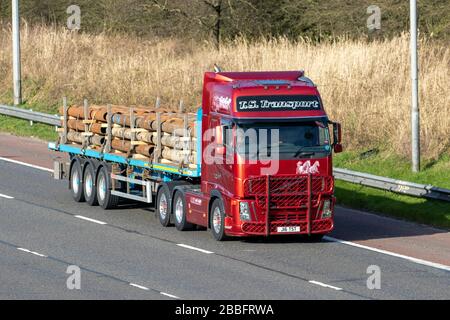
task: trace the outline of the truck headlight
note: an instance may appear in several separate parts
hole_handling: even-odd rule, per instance
[[[331,200],[325,200],[323,203],[322,213],[322,217],[323,219],[330,218],[332,215],[331,204]]]
[[[240,216],[241,220],[247,220],[247,221],[251,220],[250,217],[250,211],[248,202],[240,202]]]

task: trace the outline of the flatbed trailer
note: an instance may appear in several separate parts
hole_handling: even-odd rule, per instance
[[[302,234],[316,240],[333,229],[334,193],[334,180],[332,174],[332,150],[339,153],[342,149],[340,124],[329,121],[324,110],[320,96],[315,85],[300,71],[289,72],[205,73],[202,106],[196,112],[195,128],[196,132],[196,165],[187,165],[183,162],[176,166],[159,162],[161,146],[157,146],[155,156],[151,162],[113,153],[110,146],[111,140],[112,114],[108,113],[108,137],[100,151],[68,143],[64,136],[68,132],[65,125],[57,142],[48,144],[49,149],[68,155],[68,161],[56,158],[54,171],[56,180],[67,178],[73,198],[77,201],[110,209],[118,205],[120,198],[154,204],[161,224],[166,227],[174,223],[180,231],[190,229],[196,225],[210,228],[215,239],[222,240],[229,236],[268,236],[278,234]],[[258,133],[264,130],[277,131],[280,137],[276,144],[286,151],[265,163],[259,157],[261,138]],[[258,142],[257,160],[248,162],[249,154],[240,147],[251,147],[251,143],[239,139],[239,132],[246,134],[255,128]],[[303,145],[301,141],[305,140],[318,141],[313,145]],[[267,173],[266,168],[278,165],[276,172]],[[333,142],[329,132],[329,126],[333,126]],[[67,121],[67,113],[62,117]]]

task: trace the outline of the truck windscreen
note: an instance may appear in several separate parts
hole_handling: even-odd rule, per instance
[[[263,122],[259,123],[240,124],[237,126],[236,139],[236,150],[238,154],[250,160],[265,159],[291,159],[326,157],[331,151],[330,137],[328,127],[321,122],[290,122],[268,123]]]

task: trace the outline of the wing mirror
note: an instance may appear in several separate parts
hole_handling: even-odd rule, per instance
[[[335,153],[339,153],[343,152],[343,148],[342,144],[335,144],[333,148]]]
[[[340,123],[335,122],[331,122],[333,126],[333,148],[335,153],[339,153],[343,152],[342,137],[342,128]]]

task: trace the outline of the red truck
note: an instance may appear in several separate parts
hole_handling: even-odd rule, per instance
[[[265,236],[291,234],[307,235],[309,239],[319,240],[333,229],[333,215],[335,201],[332,162],[332,152],[341,152],[341,125],[328,119],[319,92],[313,82],[305,76],[303,71],[287,72],[207,72],[204,77],[202,105],[197,112],[197,164],[195,168],[176,168],[160,163],[149,163],[121,157],[110,153],[79,149],[72,146],[59,143],[49,145],[50,149],[70,154],[68,171],[60,160],[55,167],[55,176],[62,177],[67,173],[74,198],[80,200],[80,192],[94,190],[101,206],[106,209],[116,205],[120,197],[147,202],[156,202],[156,212],[163,227],[174,224],[179,231],[190,229],[196,225],[209,228],[216,240],[221,241],[228,237]],[[84,180],[87,172],[92,175]]]

